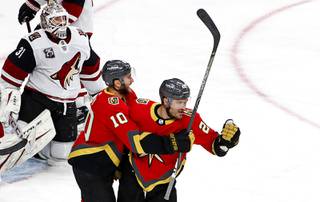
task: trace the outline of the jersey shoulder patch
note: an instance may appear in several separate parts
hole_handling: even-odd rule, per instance
[[[112,105],[118,105],[119,103],[119,98],[117,97],[109,97],[108,99],[108,103]]]
[[[185,115],[190,116],[192,115],[192,110],[190,109],[185,109],[184,112]]]
[[[135,100],[137,101],[136,102],[139,104],[148,104],[149,100],[150,99],[139,98]]]
[[[28,39],[29,37],[30,42],[34,41],[36,39],[41,37],[40,33],[39,32],[35,32],[33,33],[30,35],[29,35]]]
[[[80,36],[88,36],[86,34],[82,29],[78,28],[77,29],[77,30]]]

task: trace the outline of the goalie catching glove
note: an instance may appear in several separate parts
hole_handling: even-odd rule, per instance
[[[220,135],[217,137],[213,144],[213,148],[214,152],[217,156],[222,156],[226,155],[226,154],[230,148],[232,148],[238,144],[240,135],[241,134],[240,130],[236,124],[234,123],[232,119],[228,119],[224,124]]]

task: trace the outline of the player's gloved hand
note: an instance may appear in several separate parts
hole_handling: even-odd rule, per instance
[[[234,123],[232,119],[227,119],[223,126],[223,128],[221,134],[215,140],[213,144],[213,149],[214,153],[218,156],[222,156],[226,155],[226,154],[230,148],[232,148],[238,144],[240,135],[241,134],[240,130],[236,124]]]
[[[189,152],[195,139],[193,132],[191,131],[188,132],[186,129],[184,129],[178,132],[179,133],[170,134],[170,140],[172,148],[174,152]]]
[[[21,24],[27,21],[29,21],[33,19],[38,11],[40,10],[40,6],[36,1],[32,0],[31,1],[27,1],[23,4],[22,5],[19,10],[18,19],[19,23]]]

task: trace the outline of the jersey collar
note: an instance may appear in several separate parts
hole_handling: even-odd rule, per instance
[[[158,108],[162,105],[158,103],[154,103],[151,105],[150,112],[151,118],[159,125],[168,125],[174,122],[176,120],[174,119],[165,119],[161,118],[157,112]]]

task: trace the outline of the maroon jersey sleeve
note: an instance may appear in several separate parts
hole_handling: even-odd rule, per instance
[[[84,6],[85,0],[63,0],[62,3],[62,5],[71,16],[74,16],[70,18],[69,17],[69,22],[72,23],[78,19],[81,14]]]
[[[200,145],[208,151],[214,154],[213,150],[212,145],[214,141],[218,136],[219,134],[208,126],[202,119],[198,113],[197,112],[192,128],[193,132],[195,136],[195,140],[194,144],[196,144]]]
[[[4,64],[2,69],[1,76],[2,79],[9,84],[14,86],[20,88],[20,87],[25,79],[28,75],[28,74],[32,72],[36,66],[36,63],[32,48],[28,41],[25,39],[21,39],[15,51],[14,51],[9,55]]]
[[[93,95],[99,92],[105,88],[106,86],[101,76],[101,72],[99,68],[100,62],[100,58],[94,51],[91,47],[91,44],[90,47],[90,57],[84,62],[80,75],[81,84],[86,88],[90,95]]]

